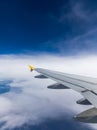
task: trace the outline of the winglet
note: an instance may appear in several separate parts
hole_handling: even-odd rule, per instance
[[[29,65],[30,70],[31,72],[36,68],[34,66]]]

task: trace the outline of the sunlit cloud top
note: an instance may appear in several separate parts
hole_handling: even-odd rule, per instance
[[[61,91],[47,89],[47,86],[51,84],[56,83],[55,82],[49,79],[43,80],[38,80],[33,77],[39,73],[33,72],[32,74],[29,70],[28,65],[31,64],[36,65],[34,66],[38,67],[59,71],[69,73],[84,75],[97,78],[97,56],[91,55],[87,56],[69,57],[60,57],[52,55],[38,56],[16,55],[3,55],[5,56],[0,56],[0,79],[2,83],[9,80],[11,82],[5,83],[10,87],[10,91],[7,92],[0,95],[0,123],[4,123],[0,129],[3,130],[8,129],[12,129],[18,127],[18,128],[24,125],[24,124],[35,125],[45,121],[49,118],[50,119],[56,119],[62,116],[66,117],[66,119],[70,122],[69,120],[73,118],[73,116],[82,111],[86,109],[91,108],[89,107],[81,106],[76,104],[76,101],[83,97],[79,94],[71,90],[59,90]],[[87,125],[81,124],[75,121],[73,121],[73,125],[77,124],[81,126],[87,128],[91,126]],[[67,101],[67,97],[69,97],[68,99]],[[72,104],[72,108],[70,107]]]

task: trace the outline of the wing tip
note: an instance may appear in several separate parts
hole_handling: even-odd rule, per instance
[[[31,72],[35,69],[35,67],[31,65],[29,65],[29,68]]]

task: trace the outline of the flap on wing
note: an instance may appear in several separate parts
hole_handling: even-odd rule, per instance
[[[82,94],[85,98],[89,100],[89,102],[91,102],[97,109],[97,93],[96,93],[93,91],[86,90],[82,92]]]
[[[58,83],[54,83],[56,84],[50,85],[46,88],[55,89],[70,89],[68,87]]]
[[[90,123],[97,123],[97,108],[92,108],[90,109],[85,111],[79,114],[75,117],[75,119],[81,122]]]
[[[49,78],[45,76],[40,74],[40,75],[35,76],[35,78],[36,78],[44,79]]]

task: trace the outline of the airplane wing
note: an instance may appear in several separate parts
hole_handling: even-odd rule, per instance
[[[76,102],[79,104],[90,105],[92,104],[94,107],[79,114],[75,117],[78,120],[82,122],[93,123],[97,123],[97,79],[95,78],[93,78],[82,76],[71,74],[69,74],[61,72],[54,71],[40,68],[35,68],[30,66],[31,71],[35,70],[36,71],[42,75],[38,76],[35,77],[38,77],[49,78],[57,82],[56,84],[48,86],[48,88],[55,89],[66,89],[70,88],[80,93],[84,96],[84,99],[82,99]]]

